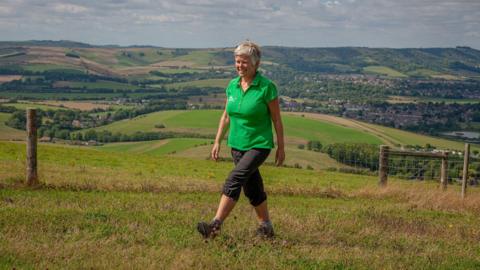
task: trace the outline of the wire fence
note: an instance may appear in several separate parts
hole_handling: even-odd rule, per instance
[[[438,157],[426,157],[421,154],[429,155],[433,152],[412,151],[412,153],[419,156],[399,155],[392,154],[388,155],[387,168],[388,176],[404,179],[424,181],[422,180],[429,180],[440,181],[441,177],[442,159]],[[358,144],[342,145],[339,144],[326,150],[327,154],[341,164],[335,170],[364,174],[379,175],[379,160],[380,158],[378,146],[371,146]],[[451,152],[447,159],[447,163],[446,178],[449,183],[461,183],[463,175],[464,158],[463,153]],[[470,156],[470,160],[468,166],[468,184],[473,185],[480,184],[480,159]]]

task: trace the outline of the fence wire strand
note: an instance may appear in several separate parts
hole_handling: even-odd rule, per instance
[[[441,173],[442,159],[437,157],[423,157],[403,155],[397,155],[391,154],[388,158],[388,175],[396,178],[415,180],[431,180],[440,181]],[[378,174],[379,166],[379,160],[378,151],[374,154],[352,153],[340,155],[331,155],[331,157],[341,163],[343,167],[337,169],[356,172],[359,173]],[[450,155],[447,160],[448,167],[447,170],[447,178],[450,183],[461,182],[463,177],[463,165],[464,163],[463,156],[454,155]],[[468,168],[468,178],[471,184],[480,183],[480,159],[471,157]]]

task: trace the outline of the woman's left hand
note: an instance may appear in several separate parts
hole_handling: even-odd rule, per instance
[[[277,147],[275,158],[275,162],[276,166],[282,166],[285,159],[285,152],[283,147],[279,147],[278,149]]]

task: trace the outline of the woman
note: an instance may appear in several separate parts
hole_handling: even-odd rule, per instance
[[[225,182],[217,212],[211,223],[201,222],[196,227],[204,238],[214,238],[219,232],[222,224],[234,207],[239,198],[242,188],[255,210],[259,223],[257,234],[266,237],[273,237],[274,233],[267,206],[267,199],[263,185],[263,181],[258,168],[266,159],[274,146],[272,128],[272,121],[275,128],[277,140],[277,147],[275,159],[276,166],[281,166],[285,158],[284,146],[283,127],[280,114],[278,95],[275,85],[269,80],[261,75],[258,71],[261,55],[259,46],[252,42],[247,41],[239,45],[234,52],[236,70],[239,76],[231,81],[226,90],[227,99],[225,109],[221,118],[211,154],[212,160],[218,160],[221,143],[225,133],[230,128],[228,140],[235,166],[229,175]]]

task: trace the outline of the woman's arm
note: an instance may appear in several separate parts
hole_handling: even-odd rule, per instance
[[[211,151],[211,158],[216,161],[218,160],[221,143],[225,134],[229,128],[230,119],[226,111],[226,106],[225,109],[220,119],[218,128],[215,140],[214,145]]]
[[[276,133],[277,143],[277,147],[275,159],[275,164],[280,167],[283,163],[285,159],[284,141],[283,126],[280,114],[279,98],[275,98],[274,100],[270,101],[268,105],[272,121],[274,125]]]

